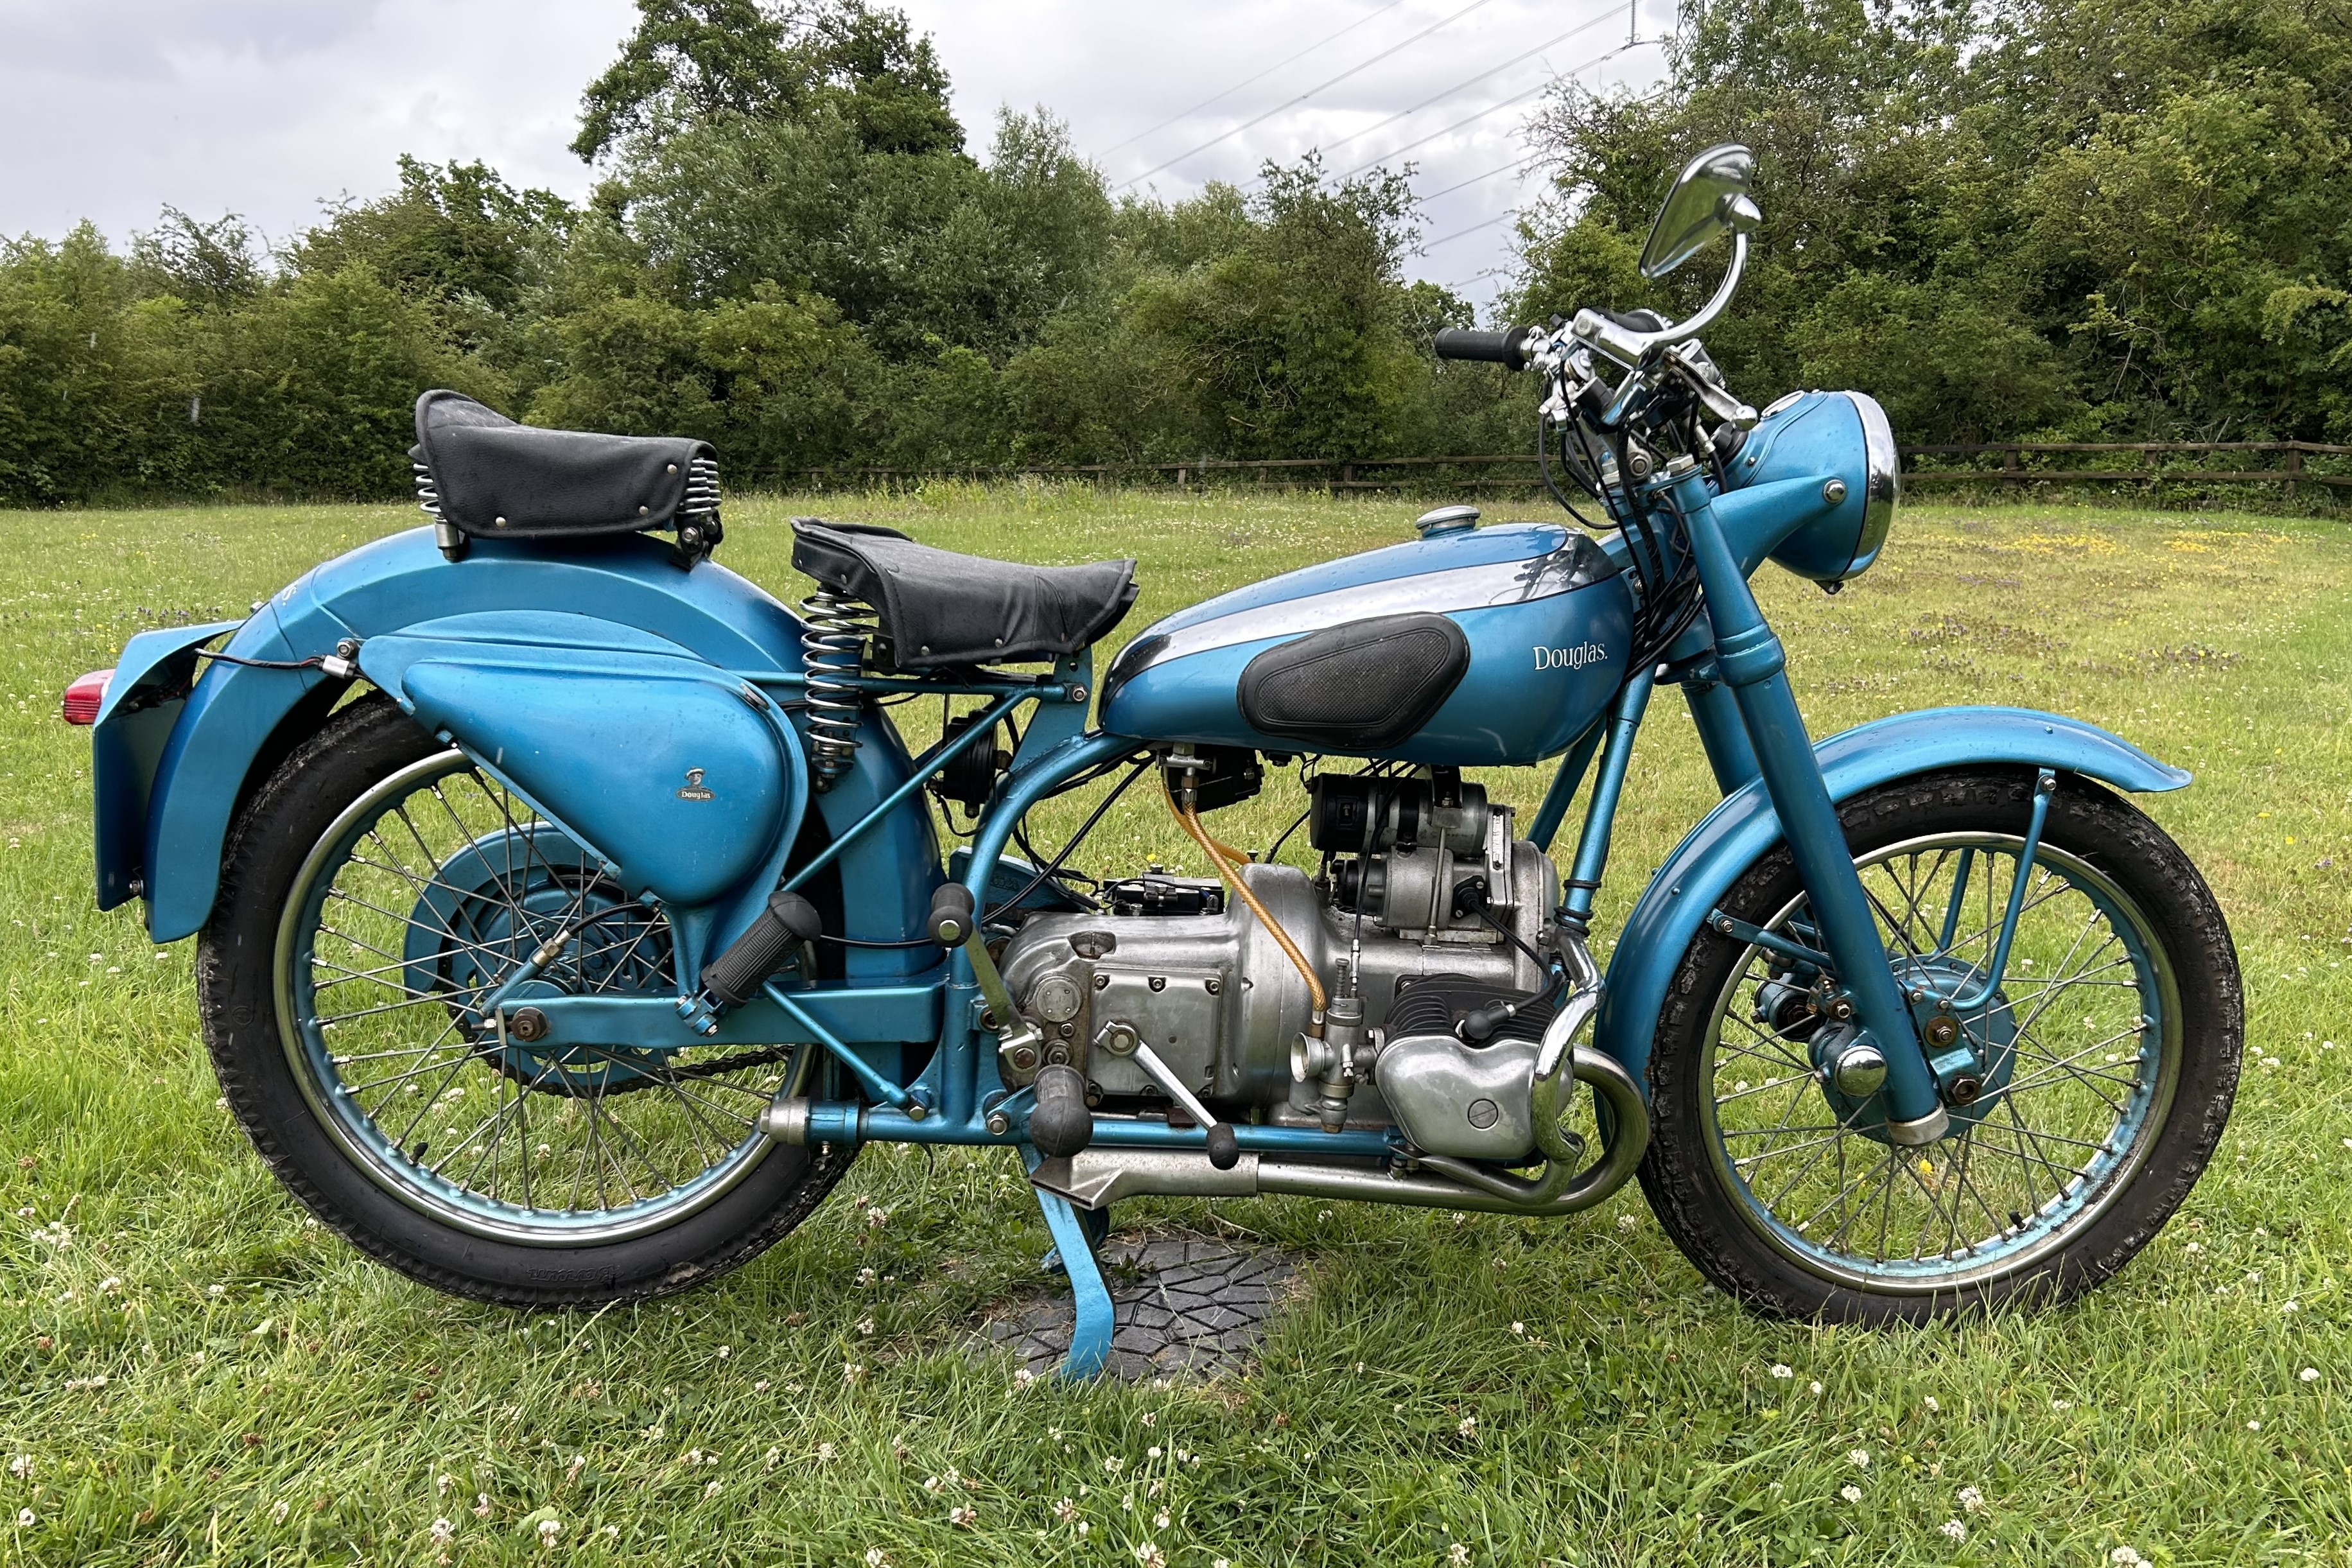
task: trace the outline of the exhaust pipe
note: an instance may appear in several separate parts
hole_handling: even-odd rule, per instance
[[[1426,1159],[1423,1164],[1444,1174],[1390,1173],[1365,1166],[1343,1166],[1244,1152],[1232,1169],[1217,1169],[1204,1151],[1090,1147],[1066,1158],[1044,1160],[1031,1173],[1033,1184],[1081,1207],[1095,1210],[1136,1195],[1239,1196],[1286,1194],[1521,1215],[1559,1216],[1593,1207],[1613,1194],[1633,1175],[1647,1142],[1647,1110],[1633,1079],[1614,1059],[1589,1047],[1576,1047],[1570,1058],[1576,1080],[1589,1083],[1610,1110],[1613,1132],[1599,1159],[1550,1194],[1531,1201],[1517,1192],[1552,1184],[1526,1182],[1459,1161]]]

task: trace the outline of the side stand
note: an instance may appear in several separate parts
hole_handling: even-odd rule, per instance
[[[1083,1379],[1098,1375],[1108,1363],[1115,1329],[1114,1306],[1094,1249],[1108,1231],[1108,1211],[1080,1211],[1060,1195],[1033,1187],[1055,1245],[1042,1263],[1046,1271],[1060,1269],[1068,1279],[1074,1308],[1070,1345],[1059,1372],[1064,1378]],[[1034,1170],[1041,1159],[1034,1149],[1024,1143],[1021,1150],[1025,1167]]]

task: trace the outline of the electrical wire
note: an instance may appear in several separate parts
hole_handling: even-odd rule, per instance
[[[1375,132],[1425,108],[1448,100],[1463,90],[1522,62],[1549,47],[1613,19],[1613,16],[1606,12],[1570,28],[1425,99],[1409,108],[1395,112],[1373,125],[1324,145],[1327,152]],[[1532,95],[1549,82],[1540,85],[1520,97]]]
[[[1126,189],[1217,145],[1326,89],[1357,75],[1465,16],[1490,4],[1493,0],[1472,0],[1470,4],[1351,68],[1185,152],[1121,183],[1118,188]]]
[[[1103,150],[1102,156],[1115,153],[1181,121],[1318,50],[1403,4],[1403,0],[1391,1],[1309,46],[1180,113],[1152,126]]]
[[[1525,101],[1577,73],[1603,63],[1632,47],[1640,47],[1639,43],[1620,46],[1585,61],[1551,75],[1531,88],[1486,107],[1448,125],[1393,149],[1340,176],[1348,178],[1513,106]]]

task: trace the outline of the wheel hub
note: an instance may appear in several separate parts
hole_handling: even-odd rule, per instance
[[[2018,1028],[2009,996],[2000,989],[1964,1015],[1953,1012],[1948,998],[1968,996],[1981,982],[1977,967],[1947,956],[1915,957],[1891,956],[1895,979],[1908,1003],[1949,1121],[1948,1138],[1966,1133],[1995,1110],[2016,1069]],[[1826,1101],[1841,1124],[1880,1143],[1890,1142],[1883,1089],[1883,1058],[1877,1047],[1850,1023],[1832,1022],[1819,1028],[1806,1044]],[[1878,1071],[1873,1076],[1864,1057],[1875,1058]]]

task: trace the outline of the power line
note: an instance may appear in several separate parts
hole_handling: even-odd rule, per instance
[[[1180,113],[1104,150],[1103,155],[1107,156],[1184,120],[1292,63],[1325,47],[1402,4],[1405,0],[1389,0],[1389,2],[1307,47]]]
[[[1322,146],[1322,150],[1328,152],[1379,131],[1425,108],[1452,97],[1464,89],[1523,61],[1545,49],[1612,19],[1606,13],[1508,58],[1373,125]]]
[[[1516,211],[1507,211],[1494,217],[1464,228],[1419,247],[1424,253],[1429,250],[1512,219],[1518,216]]]
[[[1469,186],[1506,173],[1518,172],[1541,160],[1544,154],[1537,153],[1520,157],[1510,163],[1462,181],[1436,192],[1415,198],[1423,203],[1433,201]]]
[[[1601,64],[1639,45],[1623,45],[1613,48],[1549,78],[1517,94],[1491,105],[1448,125],[1389,151],[1339,176],[1345,180],[1385,163],[1402,153],[1409,152],[1535,96],[1569,76]]]
[[[1474,11],[1491,4],[1493,0],[1472,0],[1470,4],[1362,62],[1192,148],[1120,184],[1118,188],[1124,189],[1185,161],[1358,74]]]

